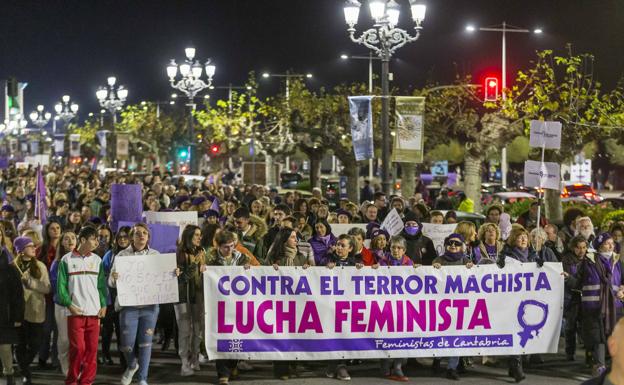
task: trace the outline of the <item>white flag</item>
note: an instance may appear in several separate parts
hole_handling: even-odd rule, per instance
[[[525,162],[524,175],[524,185],[528,187],[537,187],[556,190],[560,190],[560,166],[558,163],[550,162],[541,162],[528,160]]]
[[[548,121],[532,120],[530,124],[530,147],[535,147],[539,148],[543,147],[549,149],[560,149],[561,145],[561,130],[562,126],[560,122],[554,121]]]

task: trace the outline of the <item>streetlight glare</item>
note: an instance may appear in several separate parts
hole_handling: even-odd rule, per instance
[[[263,79],[264,78],[268,78],[270,75],[270,74],[265,72],[265,73],[262,74]]]
[[[544,31],[540,28],[537,28],[533,30],[534,34],[542,34],[543,32]]]
[[[350,57],[349,56],[345,54],[342,54],[340,57],[341,59],[346,60]]]
[[[467,25],[465,28],[466,31],[469,32],[473,32],[477,29],[472,25]]]
[[[310,73],[307,73],[306,76],[306,78],[311,78],[314,76]]]

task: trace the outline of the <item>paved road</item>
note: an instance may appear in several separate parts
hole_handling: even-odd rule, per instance
[[[506,376],[507,369],[502,358],[496,368],[476,364],[477,359],[475,357],[475,366],[458,382],[445,379],[443,371],[434,375],[429,368],[431,359],[420,359],[418,363],[410,362],[405,370],[410,379],[409,383],[428,385],[439,384],[509,384],[514,383],[512,379]],[[545,363],[526,368],[527,378],[522,384],[533,385],[577,384],[590,377],[590,370],[586,369],[580,359],[574,362],[565,362],[563,355],[543,355]],[[176,355],[172,350],[165,352],[154,351],[150,372],[150,384],[164,384],[181,385],[210,384],[216,382],[216,371],[213,363],[202,365],[202,369],[196,376],[183,378],[179,376],[180,363]],[[332,380],[325,377],[323,363],[312,363],[301,373],[300,377],[285,381],[273,379],[271,362],[254,362],[255,369],[250,372],[242,372],[239,379],[230,383],[243,385],[260,384],[266,385],[290,383],[297,385],[339,384],[339,380]],[[371,384],[378,385],[390,384],[394,383],[379,376],[378,363],[371,361],[348,367],[354,384]],[[99,366],[96,385],[105,385],[118,384],[122,371],[117,367]],[[63,384],[62,374],[51,371],[36,371],[33,379],[35,384],[44,385]],[[579,350],[577,356],[584,354]]]

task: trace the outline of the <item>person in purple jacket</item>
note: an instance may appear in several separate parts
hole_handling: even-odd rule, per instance
[[[569,286],[581,290],[582,294],[581,298],[583,338],[586,348],[592,352],[593,366],[593,372],[594,376],[602,375],[606,370],[606,345],[607,339],[611,334],[618,320],[622,315],[624,295],[624,282],[623,265],[619,255],[614,253],[615,244],[610,233],[603,233],[594,239],[593,246],[597,253],[588,253],[580,264],[576,275],[571,275],[565,272],[563,274]]]
[[[404,238],[400,236],[394,236],[390,238],[390,253],[384,254],[382,258],[378,262],[380,266],[413,266],[413,261],[406,254],[406,242]]]
[[[317,221],[314,227],[313,235],[308,241],[312,248],[316,266],[322,266],[326,265],[328,261],[328,257],[334,250],[337,238],[332,233],[331,227],[324,218]]]

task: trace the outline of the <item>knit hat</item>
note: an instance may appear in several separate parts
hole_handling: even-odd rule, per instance
[[[371,239],[375,239],[378,236],[385,236],[386,240],[389,240],[390,237],[388,232],[383,229],[380,228],[375,230],[371,233]]]
[[[457,233],[453,233],[444,239],[444,244],[445,246],[448,245],[449,241],[453,239],[457,239],[464,243],[465,241],[464,237],[461,234]]]
[[[352,219],[352,215],[349,211],[342,209],[337,209],[336,212],[337,216],[342,215],[344,215],[348,217],[350,221]]]
[[[207,198],[203,196],[198,196],[200,197],[195,197],[192,201],[192,205],[195,206],[197,206],[201,204],[207,200]]]
[[[413,211],[409,210],[405,212],[403,220],[404,223],[411,221],[419,222],[419,219],[417,215]]]
[[[15,212],[15,210],[13,206],[9,204],[5,204],[0,208],[0,212],[1,211]]]
[[[606,232],[604,232],[594,239],[593,244],[593,246],[595,250],[599,250],[602,245],[609,239],[613,239],[610,233]]]
[[[21,236],[16,238],[15,239],[13,243],[14,247],[16,253],[21,253],[28,245],[33,244],[32,238]]]

